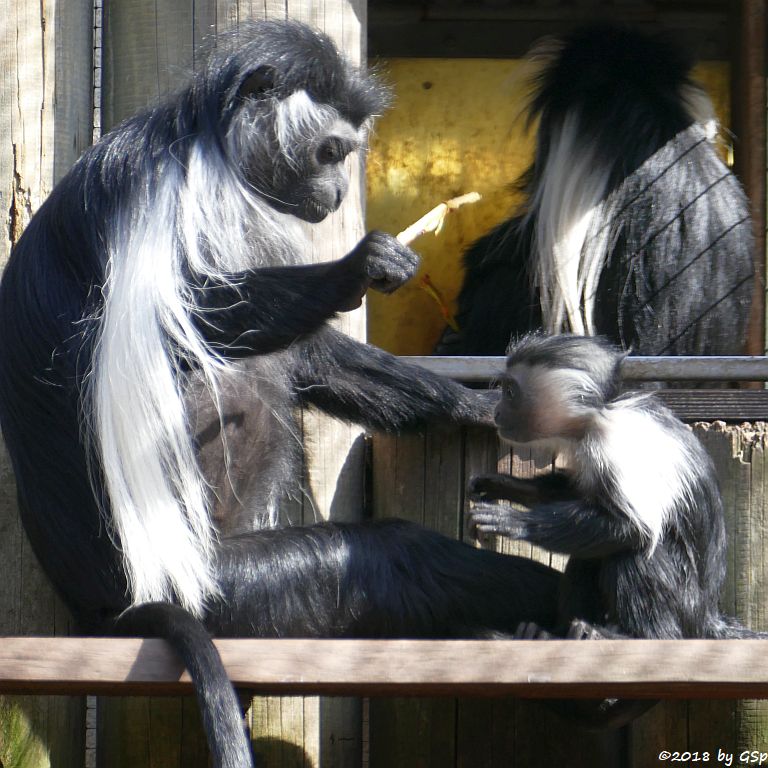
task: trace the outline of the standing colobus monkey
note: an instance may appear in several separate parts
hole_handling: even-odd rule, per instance
[[[503,355],[510,340],[533,330],[603,335],[637,355],[739,354],[745,341],[753,279],[752,235],[748,204],[738,182],[717,154],[714,110],[702,88],[690,78],[692,63],[673,40],[601,23],[536,48],[530,58],[540,63],[528,112],[529,125],[538,120],[534,161],[520,183],[525,200],[516,214],[472,245],[464,256],[465,275],[456,316],[460,332],[446,330],[434,353],[452,355]]]
[[[529,335],[511,346],[495,421],[501,438],[513,444],[543,443],[561,454],[564,470],[527,480],[503,474],[473,478],[470,489],[477,501],[470,513],[476,530],[528,541],[570,556],[561,588],[558,632],[565,633],[574,618],[595,626],[592,634],[623,635],[639,638],[732,638],[758,636],[720,613],[718,602],[725,575],[726,541],[722,502],[713,463],[691,430],[650,394],[621,395],[621,367],[625,354],[600,338]],[[517,502],[521,508],[498,503],[499,499]]]
[[[415,255],[387,234],[371,233],[339,261],[310,265],[300,223],[317,223],[339,207],[348,187],[345,159],[363,146],[369,119],[385,107],[386,93],[375,79],[350,67],[327,37],[296,22],[268,22],[244,26],[220,42],[204,69],[182,91],[123,123],[84,154],[35,215],[11,256],[0,286],[0,421],[15,470],[22,519],[39,561],[85,632],[160,634],[181,650],[202,694],[206,727],[218,766],[248,766],[250,760],[234,697],[206,632],[231,635],[420,636],[480,635],[489,630],[512,631],[520,619],[552,624],[558,575],[542,566],[482,551],[405,523],[326,525],[283,530],[255,530],[274,521],[279,500],[300,483],[301,467],[295,407],[308,404],[375,429],[401,430],[433,419],[474,424],[489,420],[489,404],[482,396],[345,336],[325,323],[336,313],[355,307],[368,285],[391,291],[409,278],[418,264]]]

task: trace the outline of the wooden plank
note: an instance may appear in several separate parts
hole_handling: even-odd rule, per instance
[[[732,423],[768,421],[768,390],[763,389],[745,390],[727,389],[713,390],[662,389],[655,393],[675,414],[678,418],[686,422],[709,421],[722,421]]]
[[[5,221],[0,230],[0,267],[4,263],[30,219],[56,183],[92,139],[92,57],[91,38],[93,3],[89,0],[69,0],[63,3],[31,3],[24,0],[3,2],[3,22],[0,26],[0,53],[3,63],[0,73],[0,205]],[[0,558],[3,587],[0,591],[0,633],[68,633],[69,619],[42,572],[21,527],[16,502],[16,491],[7,452],[0,446]],[[27,697],[13,699],[0,698],[0,766],[23,765],[27,768],[80,768],[84,758],[84,702],[79,699],[58,698],[38,699]]]
[[[540,3],[494,3],[483,8],[474,3],[456,3],[444,4],[439,15],[433,10],[425,12],[425,4],[403,3],[374,3],[371,7],[370,45],[372,55],[378,57],[521,58],[542,37],[562,34],[595,20],[597,11],[592,3],[585,7],[583,3],[550,3],[548,8],[542,8]],[[648,30],[670,29],[703,59],[727,59],[727,14],[723,6],[711,10],[691,8],[665,12],[662,3],[645,3],[639,4],[600,4],[598,18],[632,24]]]
[[[750,354],[764,354],[766,348],[765,331],[766,322],[765,291],[766,257],[766,24],[767,17],[765,0],[739,0],[733,3],[730,15],[731,27],[732,95],[732,129],[734,144],[734,171],[742,183],[750,203],[755,239],[755,282],[746,352]]]
[[[463,444],[461,430],[430,425],[422,434],[413,434],[396,437],[374,438],[374,513],[376,517],[396,516],[405,518],[455,538],[460,536],[461,512]],[[456,701],[448,699],[405,699],[390,698],[373,700],[370,705],[370,759],[372,765],[405,768],[446,768],[455,764]]]
[[[596,642],[487,640],[333,640],[297,639],[266,640],[222,639],[215,641],[229,676],[237,687],[286,694],[459,696],[546,698],[612,696],[650,698],[768,698],[768,657],[764,640],[605,640]],[[164,640],[151,639],[56,638],[0,637],[0,691],[19,693],[73,693],[96,692],[124,695],[147,693],[170,695],[191,693],[189,674]]]

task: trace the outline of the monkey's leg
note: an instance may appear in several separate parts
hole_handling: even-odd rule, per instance
[[[311,526],[258,531],[224,540],[217,560],[222,596],[213,606],[206,622],[217,636],[334,637],[487,637],[497,633],[511,636],[521,621],[532,621],[544,627],[553,627],[557,619],[557,604],[562,574],[537,562],[479,549],[405,521],[389,520],[358,524],[320,524]]]
[[[499,504],[481,502],[472,505],[469,512],[471,527],[483,534],[497,534],[534,543],[552,551],[584,558],[598,558],[629,549],[639,549],[642,545],[641,535],[637,528],[630,520],[583,501],[565,501],[541,504],[530,509],[518,509]]]

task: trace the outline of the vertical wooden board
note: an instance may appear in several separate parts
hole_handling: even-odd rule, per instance
[[[515,727],[516,701],[509,699],[501,700],[459,700],[457,731],[457,768],[505,768],[516,764],[515,741]]]
[[[519,701],[514,722],[515,736],[515,765],[526,766],[567,766],[571,768],[625,768],[624,758],[625,736],[622,730],[592,732],[575,725],[554,712],[546,702],[532,701]]]
[[[92,3],[88,0],[71,0],[59,3],[30,3],[23,0],[7,0],[2,5],[3,22],[0,26],[0,55],[4,64],[0,70],[0,208],[3,212],[3,225],[0,229],[0,268],[31,218],[56,183],[90,141],[92,109],[91,45]],[[0,634],[69,634],[69,617],[53,593],[37,563],[20,525],[12,472],[6,450],[0,446],[0,576],[4,585],[0,595]],[[84,700],[79,697],[0,697],[0,764],[13,765],[23,757],[24,768],[47,768],[50,764],[64,768],[81,768],[84,758]]]
[[[448,725],[456,718],[456,702],[451,699],[390,698],[392,699],[371,699],[370,726],[370,768],[448,768],[455,765],[455,741],[453,728]]]
[[[363,743],[362,734],[362,703],[359,698],[343,697],[321,699],[320,736],[320,766],[334,766],[334,768],[361,768]]]
[[[633,768],[656,768],[659,764],[658,755],[662,750],[675,751],[684,751],[690,748],[688,732],[688,709],[687,702],[673,701],[666,701],[659,704],[629,725],[629,764]]]
[[[736,615],[752,629],[768,631],[768,540],[765,535],[768,528],[768,516],[766,508],[766,433],[765,424],[739,427],[741,440],[739,460],[749,462],[749,501],[746,518],[743,527],[743,547],[738,554],[743,560],[737,563],[738,575]],[[768,700],[748,700],[737,703],[737,744],[740,751],[758,748],[754,745],[764,745],[768,727]]]
[[[210,760],[208,747],[203,728],[199,707],[195,698],[191,696],[182,698],[181,715],[180,765],[183,767],[195,765],[205,765]]]
[[[253,737],[252,742],[258,765],[271,766],[278,768],[315,768],[318,764],[316,755],[309,754],[306,749],[314,750],[312,744],[305,744],[305,733],[308,727],[307,719],[311,722],[315,720],[317,714],[308,710],[317,707],[317,699],[283,696],[285,697],[259,697],[254,699],[251,706],[249,723]]]
[[[766,486],[765,425],[757,423],[732,426],[716,423],[712,425],[696,425],[695,431],[713,458],[723,493],[728,537],[728,576],[721,605],[725,613],[735,616],[752,629],[767,630],[766,603],[768,598],[766,552],[766,511],[765,492]],[[722,716],[717,720],[696,722],[696,730],[716,730],[723,748],[733,753],[754,748],[754,744],[761,744],[768,729],[768,707],[764,701],[740,701],[719,707]]]
[[[97,719],[97,756],[96,760],[98,768],[124,768],[128,766],[151,765],[149,746],[146,736],[148,719],[149,699],[145,697],[118,697],[107,699],[102,697],[99,701]]]
[[[514,720],[518,705],[514,700],[488,701],[461,699],[457,703],[456,746],[456,766],[463,768],[499,768],[515,764],[515,740]],[[463,479],[460,497],[462,501],[465,520],[469,502],[465,497],[464,489],[472,477],[483,474],[509,471],[510,454],[507,448],[500,444],[493,429],[483,428],[469,428],[465,430]],[[496,539],[478,542],[463,524],[464,537],[478,546],[497,548],[503,546],[503,542]]]
[[[102,126],[107,131],[157,98],[170,92],[189,75],[193,68],[194,18],[196,10],[194,0],[168,0],[162,4],[145,0],[122,0],[117,3],[104,3],[103,91]]]
[[[463,456],[464,438],[460,427],[430,426],[426,431],[425,450],[424,521],[427,526],[451,538],[462,539],[462,505],[464,485]]]
[[[446,439],[444,447],[436,446],[437,435],[432,429],[425,433],[396,436],[375,436],[373,443],[373,511],[376,518],[397,516],[449,534],[457,531],[458,500],[452,501],[455,520],[445,519],[442,508],[446,495],[440,484],[447,480],[454,492],[460,488],[460,475],[449,477],[444,473],[461,465],[461,434]],[[455,701],[447,699],[419,699],[375,698],[369,702],[370,743],[370,766],[447,766],[453,764]]]
[[[734,751],[729,747],[737,743],[736,730],[737,708],[731,700],[697,700],[688,702],[688,738],[690,747],[700,752],[707,752],[716,756],[719,750]]]
[[[420,523],[424,523],[425,455],[425,434],[410,434],[396,437],[389,435],[375,435],[373,441],[373,515],[377,518],[399,517]]]

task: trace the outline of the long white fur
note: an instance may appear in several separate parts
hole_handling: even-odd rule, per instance
[[[616,400],[600,411],[590,432],[585,439],[571,444],[572,449],[569,460],[577,478],[581,478],[587,487],[595,487],[594,471],[603,473],[612,478],[619,495],[622,511],[632,520],[647,539],[649,555],[653,550],[663,533],[674,507],[691,494],[695,480],[690,459],[683,444],[642,405],[647,395]]]
[[[566,332],[594,335],[594,299],[599,278],[612,247],[615,234],[609,224],[615,215],[616,203],[613,195],[608,194],[609,169],[602,157],[602,149],[584,137],[576,115],[569,114],[553,133],[548,157],[538,159],[542,164],[542,175],[526,215],[535,220],[533,249],[536,255],[535,283],[539,287],[544,329],[551,334]],[[701,123],[711,141],[716,140],[717,126],[711,102],[701,88],[693,85],[685,88],[682,94],[692,121]]]
[[[126,208],[130,215],[118,220],[109,236],[104,305],[93,368],[85,396],[94,415],[89,426],[104,474],[115,533],[119,536],[132,602],[175,599],[196,615],[202,614],[206,599],[218,591],[211,560],[216,535],[211,523],[209,494],[198,467],[175,365],[168,353],[168,340],[203,374],[216,403],[222,377],[231,374],[231,367],[207,347],[189,318],[189,301],[182,275],[183,253],[194,271],[223,278],[227,272],[260,266],[301,262],[306,256],[307,247],[299,221],[276,211],[239,176],[228,160],[196,140],[188,157],[188,166],[167,168],[156,184],[136,185],[135,197]],[[278,135],[288,156],[296,135],[338,118],[336,111],[315,104],[301,91],[281,104]],[[230,155],[239,158],[235,131],[230,138]]]
[[[553,138],[550,153],[544,164],[542,177],[537,187],[528,215],[536,218],[533,248],[537,255],[535,279],[540,291],[544,327],[550,333],[569,331],[580,334],[590,332],[591,318],[582,305],[583,287],[587,275],[595,270],[594,260],[600,257],[600,248],[590,244],[588,250],[584,247],[592,222],[600,211],[600,206],[607,193],[608,171],[599,161],[599,148],[592,145],[585,146],[575,117],[568,116]]]

